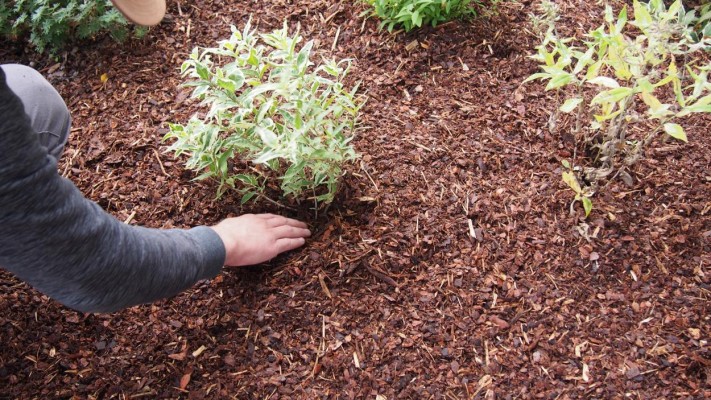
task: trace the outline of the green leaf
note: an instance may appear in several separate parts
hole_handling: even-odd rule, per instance
[[[588,69],[586,73],[586,78],[588,81],[597,77],[601,69],[603,64],[603,60],[599,60],[591,65]]]
[[[592,79],[588,80],[590,83],[603,86],[611,89],[618,88],[620,87],[619,83],[614,79],[607,77],[603,76],[599,76]]]
[[[661,103],[652,93],[642,92],[641,96],[642,96],[643,101],[650,109],[650,113],[657,117],[661,117],[672,113],[668,110],[670,106]]]
[[[564,113],[568,113],[574,110],[583,100],[583,98],[569,98],[571,99],[567,99],[559,109]]]
[[[611,6],[607,5],[605,5],[604,14],[604,18],[605,22],[610,23],[612,23],[614,20],[613,11]]]
[[[255,187],[258,186],[258,182],[256,178],[255,177],[251,175],[241,174],[236,174],[234,177],[241,182],[246,185]]]
[[[632,88],[624,87],[617,88],[601,92],[592,99],[591,104],[614,103],[620,101],[625,98],[635,93]]]
[[[695,104],[690,106],[689,106],[682,109],[683,110],[676,115],[679,117],[683,117],[688,115],[692,113],[711,113],[711,104]]]
[[[634,24],[638,27],[644,31],[651,25],[653,21],[651,16],[645,5],[641,3],[637,0],[634,0],[633,4],[634,16],[635,14]]]
[[[304,45],[298,54],[296,63],[300,71],[308,67],[309,59],[311,50],[313,46],[313,41],[310,41]]]
[[[266,115],[272,116],[271,112],[271,108],[272,108],[274,104],[274,99],[270,99],[267,101],[260,107],[255,120],[258,123],[263,120],[268,116]]]
[[[665,132],[670,136],[676,139],[684,142],[688,142],[686,134],[684,130],[680,125],[673,123],[665,123],[664,128]]]
[[[554,75],[544,90],[551,90],[562,87],[569,83],[572,79],[572,75],[568,73],[562,72],[560,74]]]
[[[591,47],[584,53],[579,57],[575,67],[572,73],[576,75],[579,73],[587,66],[591,64],[593,55],[594,55],[595,48]]]
[[[651,93],[654,91],[654,87],[651,83],[648,78],[645,77],[638,80],[637,83],[639,87],[641,92],[646,92]]]
[[[618,16],[618,19],[616,23],[616,30],[617,32],[621,32],[628,19],[627,12],[627,5],[624,5]]]
[[[228,79],[223,78],[219,78],[217,82],[218,86],[229,91],[230,92],[234,92],[236,91],[236,87],[233,81]]]
[[[682,9],[681,1],[677,0],[670,5],[666,14],[671,18],[678,18],[679,13]]]
[[[709,94],[701,98],[694,103],[692,107],[697,105],[700,106],[710,105],[711,103],[711,94]]]
[[[229,151],[224,153],[217,159],[219,170],[222,176],[226,176],[228,172],[228,159],[229,159],[231,155]]]
[[[274,147],[277,145],[278,139],[277,135],[272,131],[268,129],[259,126],[255,126],[255,132],[257,133],[264,144],[269,147]]]
[[[257,193],[253,192],[249,191],[250,192],[246,192],[242,197],[240,201],[240,204],[243,205],[245,204],[253,198],[256,194]]]
[[[253,159],[253,163],[258,164],[265,164],[272,160],[273,160],[279,157],[279,155],[276,151],[272,150],[271,150],[264,152],[258,157],[254,160]]]
[[[202,174],[201,174],[193,179],[193,180],[198,181],[213,177],[215,175],[211,172],[206,172]]]
[[[600,115],[594,115],[595,120],[598,122],[602,122],[610,120],[616,117],[621,114],[622,110],[621,109],[614,112],[606,114]],[[594,129],[598,129],[600,128],[599,124],[595,125],[593,123]]]
[[[205,80],[209,80],[209,71],[207,67],[203,64],[198,62],[196,62],[195,69],[196,67],[196,72],[201,79]]]
[[[234,69],[236,70],[231,71],[228,77],[233,83],[235,88],[235,91],[238,90],[244,85],[245,79],[244,73],[239,69]]]
[[[522,83],[526,83],[533,80],[540,79],[547,79],[551,77],[551,74],[547,73],[535,73],[524,80]]]
[[[585,213],[586,218],[589,216],[593,208],[593,205],[591,200],[589,197],[583,196],[581,199]]]
[[[416,10],[411,14],[411,20],[413,25],[419,27],[420,27],[422,23],[422,18],[421,20],[419,12],[420,11]]]

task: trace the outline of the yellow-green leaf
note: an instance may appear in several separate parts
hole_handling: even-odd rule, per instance
[[[677,0],[668,8],[667,13],[670,17],[672,17],[678,14],[682,6],[680,1],[678,0]]]
[[[684,142],[688,142],[686,134],[684,130],[680,125],[673,123],[665,123],[664,128],[665,132],[670,136],[676,139]]]
[[[634,0],[633,6],[635,17],[634,21],[636,26],[643,30],[647,27],[652,23],[652,18],[650,14],[645,5],[636,0]]]
[[[705,106],[711,104],[711,94],[710,94],[701,98],[695,102],[692,106]]]
[[[610,120],[618,116],[622,111],[623,110],[618,110],[616,111],[611,113],[599,115],[594,115],[594,119],[595,118],[597,122],[602,122]]]
[[[673,114],[668,110],[670,106],[661,103],[652,93],[642,92],[641,96],[644,102],[649,108],[650,115],[657,118],[660,118],[667,115]]]
[[[582,190],[576,178],[572,172],[566,171],[562,173],[562,178],[565,183],[574,191],[577,193],[575,194],[581,194]]]
[[[634,93],[634,91],[632,88],[624,87],[617,88],[601,92],[592,99],[591,104],[612,103],[617,102]]]
[[[562,87],[570,82],[572,78],[572,75],[568,73],[562,72],[552,78],[544,90],[550,90]]]
[[[564,113],[568,113],[574,110],[583,100],[583,98],[570,98],[572,99],[567,99],[560,108],[560,110]]]
[[[620,12],[618,16],[618,19],[616,23],[616,30],[617,32],[621,32],[628,19],[627,12],[627,6],[625,5]]]
[[[593,205],[591,199],[587,197],[582,197],[582,199],[581,199],[585,212],[585,216],[588,217],[591,212],[593,208]]]
[[[536,79],[543,79],[550,78],[551,75],[548,73],[535,73],[524,80],[522,83],[526,83]]]
[[[596,62],[589,67],[587,72],[586,75],[586,79],[589,80],[593,79],[598,76],[600,70],[602,66],[602,60]]]
[[[642,92],[647,92],[651,93],[654,91],[654,87],[651,83],[647,77],[645,77],[638,80],[637,84]]]
[[[576,65],[573,71],[573,74],[576,75],[581,72],[584,68],[592,62],[592,56],[593,58],[595,48],[591,47],[584,53],[579,57]]]
[[[603,76],[599,76],[589,80],[589,82],[594,84],[603,86],[611,89],[618,88],[620,87],[619,83],[614,79],[607,77]]]
[[[694,104],[694,105],[686,107],[680,112],[676,114],[679,117],[683,117],[688,115],[692,113],[711,113],[711,104]]]

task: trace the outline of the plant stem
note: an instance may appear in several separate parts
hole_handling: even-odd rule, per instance
[[[279,207],[292,211],[299,211],[294,208],[284,205],[270,198],[262,193],[258,192],[254,192],[258,195],[257,196]]]

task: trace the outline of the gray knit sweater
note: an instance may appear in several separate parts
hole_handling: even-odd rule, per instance
[[[48,296],[72,308],[86,312],[109,312],[175,295],[200,280],[214,277],[221,270],[225,257],[225,248],[219,236],[209,227],[198,227],[188,230],[157,230],[125,225],[106,213],[96,204],[86,199],[72,183],[58,174],[56,162],[39,143],[37,134],[33,132],[21,102],[7,86],[4,73],[0,67],[0,265]]]

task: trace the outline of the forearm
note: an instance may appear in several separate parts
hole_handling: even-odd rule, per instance
[[[33,212],[31,217],[14,223],[7,218],[0,219],[0,264],[37,289],[67,306],[86,312],[108,312],[174,295],[191,286],[198,280],[214,277],[219,271],[224,260],[224,249],[219,238],[210,228],[201,227],[190,230],[156,230],[124,225],[91,204],[70,206],[60,212]]]
[[[25,116],[20,102],[6,86],[3,73],[0,69],[0,265],[44,293],[68,306],[83,311],[110,311],[171,296],[189,287],[198,280],[212,277],[218,273],[225,259],[224,245],[218,235],[210,228],[202,227],[189,230],[156,230],[124,225],[85,198],[72,183],[58,175],[54,161],[40,145]]]

